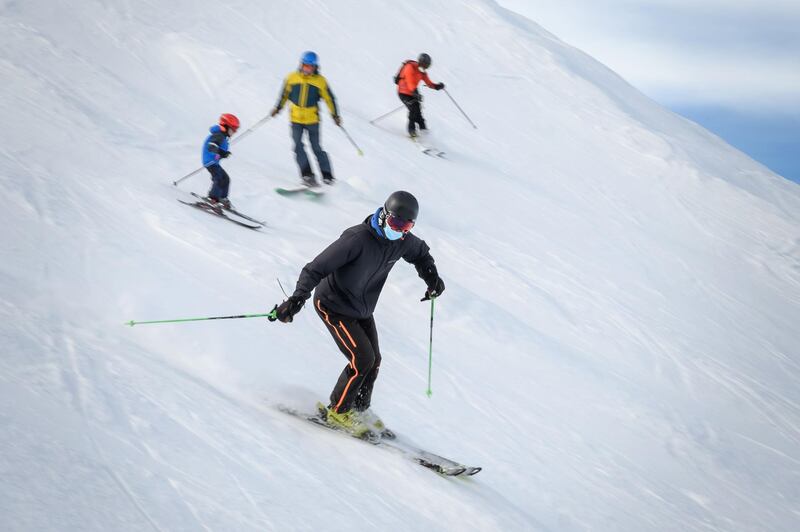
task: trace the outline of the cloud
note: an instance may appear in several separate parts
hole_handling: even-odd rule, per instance
[[[733,53],[713,47],[701,48],[629,41],[626,48],[599,48],[604,56],[613,56],[614,65],[609,65],[636,86],[652,97],[667,104],[684,103],[713,103],[737,106],[775,108],[793,108],[800,113],[800,68],[795,57],[787,57],[777,54]]]
[[[712,102],[740,106],[793,109],[800,113],[800,24],[800,2],[794,0],[635,0],[500,0],[501,4],[530,18],[565,41],[595,57],[651,96],[667,104]]]

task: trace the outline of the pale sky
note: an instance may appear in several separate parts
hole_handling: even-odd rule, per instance
[[[716,104],[778,107],[791,106],[800,113],[800,0],[500,0],[501,5],[525,15],[562,39],[595,57],[649,95],[664,103],[712,103]]]
[[[501,5],[531,19],[564,41],[584,51],[609,67],[653,99],[699,123],[787,178],[800,182],[800,0],[498,0]]]

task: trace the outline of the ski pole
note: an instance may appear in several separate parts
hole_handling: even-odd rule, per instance
[[[374,124],[379,121],[388,116],[396,112],[405,107],[405,104],[401,104],[400,106],[370,121],[370,124]]]
[[[131,326],[142,324],[149,324],[172,323],[196,321],[227,319],[256,318],[255,317],[269,317],[277,318],[276,309],[273,309],[270,313],[264,314],[235,315],[229,316],[217,316],[211,317],[191,318],[167,320],[137,321],[132,320],[124,324]]]
[[[231,140],[231,145],[235,144],[242,139],[265,123],[271,118],[271,114],[268,114],[247,130],[242,133],[242,134]],[[212,164],[216,163],[216,161],[210,161],[210,162],[173,182],[173,186],[177,186],[181,182],[195,175]]]
[[[173,185],[176,186],[181,182],[190,177],[200,172],[204,169],[211,165],[216,163],[218,161],[214,160],[213,160],[208,163],[195,170],[175,181],[173,181]]]
[[[357,151],[360,156],[364,156],[362,151],[355,142],[347,131],[343,126],[339,125],[339,126],[345,134],[350,142],[355,147]]]
[[[431,305],[430,329],[429,348],[429,356],[428,379],[428,385],[426,395],[430,398],[432,394],[431,386],[432,364],[432,345],[433,331],[434,309],[434,305],[435,297],[430,297]]]
[[[452,96],[447,90],[445,87],[444,91],[459,110],[463,115],[476,130],[478,128],[477,127],[463,110]]]
[[[231,140],[231,145],[235,144],[260,127],[270,119],[272,118],[271,114],[267,114],[267,115],[254,124],[254,125],[242,133]]]

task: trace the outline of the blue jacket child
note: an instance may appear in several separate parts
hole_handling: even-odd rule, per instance
[[[204,140],[202,151],[202,162],[211,174],[212,185],[207,198],[215,203],[221,203],[226,207],[230,208],[228,197],[230,182],[230,178],[220,164],[220,160],[228,157],[232,153],[228,150],[229,144],[229,138],[238,130],[240,123],[238,118],[234,115],[226,113],[220,116],[219,124],[211,127],[209,136]]]

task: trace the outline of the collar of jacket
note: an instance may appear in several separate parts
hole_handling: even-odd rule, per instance
[[[379,218],[382,207],[379,207],[372,216],[365,219],[365,223],[369,223],[374,230],[380,240],[386,240],[385,236],[379,224]]]

